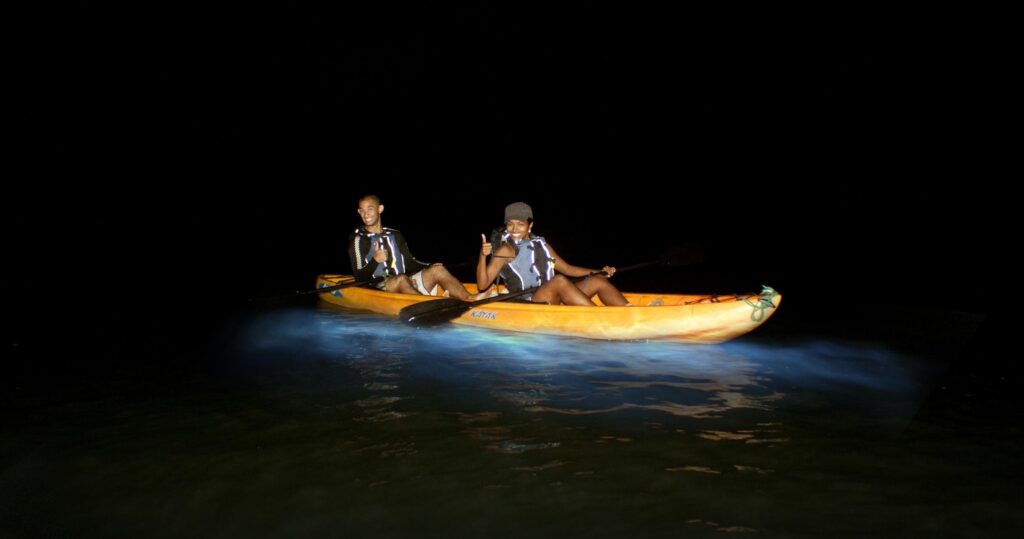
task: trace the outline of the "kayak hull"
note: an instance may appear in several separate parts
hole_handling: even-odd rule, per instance
[[[451,322],[457,324],[501,330],[609,340],[669,340],[693,343],[716,343],[730,340],[756,329],[772,315],[780,303],[781,295],[767,287],[760,293],[719,296],[667,294],[623,293],[633,306],[625,307],[553,305],[517,302],[492,302],[470,310]],[[413,294],[402,294],[361,287],[349,287],[319,294],[321,300],[328,304],[394,316],[404,307],[437,298]],[[319,275],[317,288],[352,282],[352,275]],[[475,284],[464,284],[472,294],[477,292]]]

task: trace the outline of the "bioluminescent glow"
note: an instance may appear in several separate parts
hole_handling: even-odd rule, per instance
[[[321,311],[278,311],[253,320],[239,338],[238,356],[251,365],[288,361],[298,369],[303,362],[324,361],[365,372],[366,387],[429,386],[433,392],[496,401],[531,412],[583,415],[638,411],[696,418],[715,417],[736,410],[770,411],[784,405],[792,395],[826,395],[825,400],[811,399],[814,405],[878,407],[884,413],[911,410],[917,401],[921,371],[913,360],[883,348],[816,341],[797,346],[777,347],[740,342],[717,345],[694,345],[666,342],[612,342],[492,331],[453,325],[429,328],[411,328],[386,317],[325,310]]]

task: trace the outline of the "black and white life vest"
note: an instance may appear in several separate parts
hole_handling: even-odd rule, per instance
[[[378,250],[383,249],[387,250],[389,254],[387,262],[378,265],[374,272],[373,277],[390,276],[404,274],[406,269],[404,257],[399,248],[395,230],[384,227],[381,233],[374,233],[366,231],[364,227],[358,227],[354,234],[354,250],[357,270],[371,264],[373,260],[374,252],[372,244],[376,242]]]
[[[507,288],[513,292],[540,286],[553,278],[555,273],[554,267],[555,261],[547,244],[543,237],[537,236],[531,236],[530,238],[522,241],[517,245],[508,242],[516,250],[515,257],[501,269],[499,275],[505,282]],[[504,234],[501,238],[503,242],[508,241],[508,235]]]

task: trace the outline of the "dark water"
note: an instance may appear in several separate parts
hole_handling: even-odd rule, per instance
[[[346,314],[320,307],[273,311],[245,316],[225,326],[215,368],[197,371],[162,392],[157,381],[144,391],[103,393],[41,402],[13,399],[18,421],[8,421],[0,447],[0,524],[10,536],[327,536],[350,537],[469,536],[817,536],[1011,537],[1024,530],[1020,426],[949,412],[949,362],[860,340],[752,337],[721,345],[592,341],[493,332],[452,326],[426,330],[408,328],[380,316]]]

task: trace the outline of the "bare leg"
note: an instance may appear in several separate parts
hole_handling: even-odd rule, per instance
[[[592,298],[596,293],[605,306],[624,306],[630,304],[623,295],[610,281],[605,275],[593,275],[588,277],[580,283],[576,285],[588,298]]]
[[[471,295],[455,277],[441,264],[435,264],[423,271],[422,276],[424,289],[431,290],[437,283],[448,292],[450,297],[462,300],[474,300],[486,297],[494,294],[479,293],[481,294]]]
[[[412,284],[408,276],[404,274],[390,277],[386,280],[386,291],[391,292],[396,292],[406,294],[419,294],[419,292]]]
[[[581,306],[593,306],[594,304],[575,284],[563,275],[558,274],[550,281],[541,286],[533,296],[533,302],[540,303],[547,303],[553,305],[563,304]]]
[[[462,300],[466,300],[470,295],[456,278],[441,264],[435,264],[422,271],[423,286],[427,291],[432,290],[434,286],[438,284],[448,292],[449,296]]]

